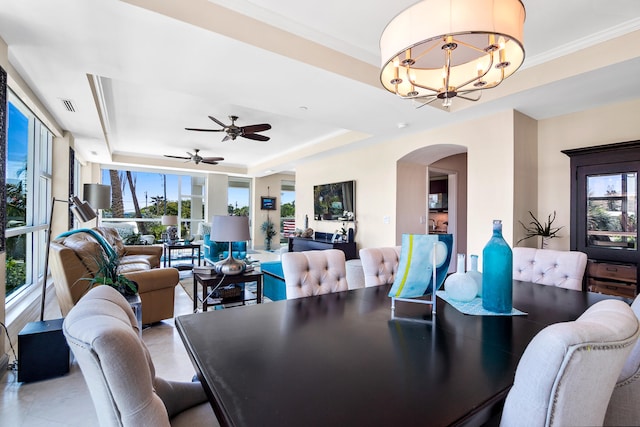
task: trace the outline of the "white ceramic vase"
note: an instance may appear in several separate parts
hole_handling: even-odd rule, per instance
[[[478,287],[475,280],[469,275],[465,274],[465,254],[457,254],[457,271],[449,276],[448,277],[445,282],[445,290],[450,298],[455,301],[466,302],[472,301],[478,293]]]
[[[471,263],[471,269],[465,273],[474,279],[477,285],[478,289],[477,296],[482,298],[482,274],[478,270],[478,255],[470,255]]]

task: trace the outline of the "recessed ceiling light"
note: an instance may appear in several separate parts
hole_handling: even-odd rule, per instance
[[[397,124],[397,127],[400,129],[404,128],[408,126],[408,124],[403,122],[401,122]]]
[[[309,108],[305,106],[301,106],[298,108],[304,111],[307,111],[308,109]]]
[[[95,156],[99,155],[98,154],[96,151],[92,150],[91,152],[90,150],[90,154],[94,155]]]

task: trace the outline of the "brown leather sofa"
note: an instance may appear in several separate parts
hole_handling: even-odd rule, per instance
[[[174,268],[159,268],[162,254],[162,247],[145,245],[124,245],[115,228],[97,227],[92,230],[99,233],[110,246],[115,250],[119,257],[119,272],[138,284],[138,290],[142,305],[142,324],[151,324],[174,316],[174,306],[175,286],[179,281],[179,272]],[[50,266],[58,301],[63,317],[67,314],[80,298],[89,290],[90,282],[84,279],[93,277],[98,268],[95,260],[99,256],[104,256],[104,249],[95,237],[86,232],[79,232],[52,240],[50,251]]]

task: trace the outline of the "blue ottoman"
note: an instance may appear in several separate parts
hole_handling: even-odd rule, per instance
[[[263,273],[263,295],[273,301],[284,300],[286,299],[286,288],[281,261],[271,261],[269,262],[263,262],[260,266]]]

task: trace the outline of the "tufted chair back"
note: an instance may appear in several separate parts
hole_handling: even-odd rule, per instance
[[[523,281],[555,286],[568,289],[583,290],[582,283],[587,261],[587,254],[577,251],[563,251],[517,247],[513,248],[513,279]]]
[[[576,321],[553,324],[540,331],[528,345],[517,366],[514,383],[506,398],[500,425],[525,427],[532,426],[602,426],[610,397],[622,368],[637,340],[640,332],[638,320],[627,304],[618,300],[603,300],[590,307]]]
[[[297,298],[343,291],[348,290],[346,275],[345,253],[337,249],[328,249],[299,252],[288,252],[282,254],[282,267],[285,280],[287,299]]]
[[[106,427],[209,426],[217,426],[217,421],[200,382],[181,382],[167,381],[155,376],[155,370],[147,348],[139,336],[136,319],[130,306],[122,295],[110,286],[99,286],[90,290],[70,311],[63,323],[63,332],[84,376],[97,412],[100,426]]]
[[[606,415],[604,425],[607,426],[640,426],[640,340],[634,347],[625,364],[614,388]],[[635,298],[631,307],[634,312],[636,317],[640,319],[640,296]]]
[[[365,284],[366,287],[390,284],[394,282],[398,267],[400,255],[401,245],[394,247],[364,248],[359,251],[363,269]]]

